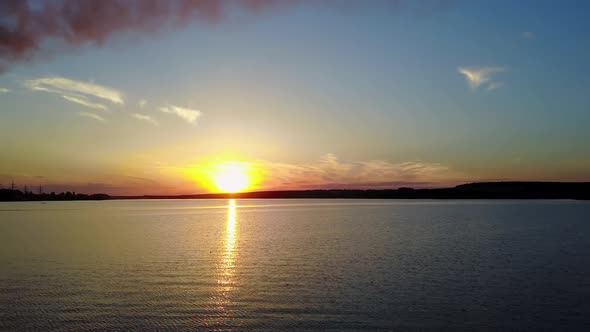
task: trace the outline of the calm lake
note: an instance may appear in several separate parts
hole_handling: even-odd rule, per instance
[[[590,330],[590,202],[568,201],[301,200],[134,200],[126,201],[68,202],[26,202],[0,203],[0,331],[147,331],[250,330],[261,331],[435,329]]]

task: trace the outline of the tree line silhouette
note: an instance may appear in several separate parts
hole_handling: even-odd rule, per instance
[[[409,188],[387,189],[369,189],[365,190],[349,189],[299,190],[265,191],[249,192],[230,194],[203,194],[170,196],[164,195],[122,196],[115,196],[114,199],[207,199],[214,198],[218,199],[235,198],[264,199],[288,199],[292,198],[299,199],[313,198],[336,199],[582,199],[586,200],[590,199],[590,182],[537,182],[507,181],[505,182],[484,182],[464,184],[449,188],[417,189]]]
[[[275,191],[263,191],[228,194],[161,195],[125,196],[110,196],[106,194],[82,194],[74,192],[44,193],[40,186],[37,194],[27,189],[23,191],[15,189],[13,184],[11,189],[0,189],[0,201],[52,201],[85,200],[132,199],[212,199],[240,198],[261,199],[318,198],[322,199],[573,199],[590,200],[590,182],[513,182],[485,182],[465,184],[450,188],[421,189],[403,188],[396,189],[364,190],[331,189],[327,190],[297,190]]]
[[[27,188],[22,191],[15,189],[0,189],[0,201],[60,201],[83,200],[105,200],[110,198],[110,196],[106,194],[83,194],[69,191],[65,192],[55,193],[56,192],[45,193],[40,190],[36,194]]]

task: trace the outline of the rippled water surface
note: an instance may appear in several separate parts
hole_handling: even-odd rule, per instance
[[[0,331],[120,331],[277,330],[506,329],[534,330],[548,328],[560,330],[590,330],[590,202],[569,201],[261,200],[138,200],[91,202],[30,202],[0,203]]]

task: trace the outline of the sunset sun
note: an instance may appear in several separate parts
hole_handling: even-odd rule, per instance
[[[227,193],[235,193],[243,191],[249,188],[252,182],[252,178],[248,171],[248,167],[241,164],[227,164],[218,166],[212,178],[214,184],[217,190]]]

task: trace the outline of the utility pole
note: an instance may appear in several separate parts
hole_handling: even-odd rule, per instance
[[[41,195],[42,195],[43,191],[42,185],[39,185],[39,189],[38,194]]]
[[[24,187],[24,193],[26,194],[28,192],[28,188],[26,184]]]
[[[11,190],[15,191],[13,190],[15,190],[15,185],[14,180],[12,180],[11,185]]]

